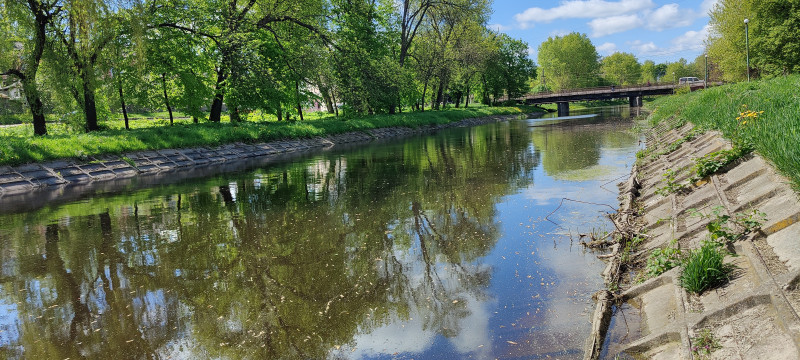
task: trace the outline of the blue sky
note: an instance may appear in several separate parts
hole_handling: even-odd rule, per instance
[[[708,12],[718,0],[568,0],[556,1],[534,0],[494,0],[490,27],[527,42],[530,48],[531,57],[536,60],[538,46],[549,37],[575,32],[586,33],[592,41],[601,56],[607,56],[617,51],[633,53],[641,62],[652,60],[658,63],[675,61],[682,57],[690,62],[703,52],[703,43],[708,33]]]

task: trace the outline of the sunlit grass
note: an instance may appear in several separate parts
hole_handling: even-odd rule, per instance
[[[648,106],[655,109],[649,120],[654,124],[664,121],[674,115],[682,122],[689,121],[701,128],[719,130],[736,144],[750,145],[760,154],[772,162],[783,173],[792,180],[796,187],[800,189],[800,92],[800,74],[774,79],[748,83],[741,83],[717,87],[680,96],[662,97]],[[748,114],[749,110],[759,115],[742,117],[743,113]]]
[[[0,128],[0,165],[12,165],[63,158],[70,158],[108,154],[118,154],[133,151],[218,145],[237,142],[252,143],[293,138],[304,138],[384,127],[401,126],[414,128],[426,125],[447,123],[464,119],[493,115],[520,114],[537,111],[531,107],[496,107],[472,106],[468,109],[449,109],[441,111],[415,112],[391,115],[378,115],[352,118],[345,120],[327,115],[311,115],[306,121],[282,122],[271,120],[249,121],[231,124],[226,117],[221,123],[202,122],[195,125],[191,119],[176,121],[174,126],[169,126],[168,120],[131,120],[132,131],[124,130],[124,121],[116,119],[100,123],[106,130],[89,133],[78,133],[63,124],[48,124],[48,136],[34,138],[31,124],[7,128]]]

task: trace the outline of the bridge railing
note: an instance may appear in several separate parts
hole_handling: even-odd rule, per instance
[[[668,89],[672,89],[680,86],[673,83],[656,83],[658,84],[645,85],[647,84],[628,86],[606,86],[577,89],[564,89],[566,90],[532,93],[527,94],[522,97],[515,98],[510,100],[520,100],[546,98],[565,96],[600,94],[612,92],[621,92],[641,90]],[[507,95],[496,100],[501,102],[509,100]]]

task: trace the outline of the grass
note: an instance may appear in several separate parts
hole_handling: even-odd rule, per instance
[[[34,137],[31,124],[8,128],[0,128],[0,165],[14,165],[65,158],[79,158],[104,154],[118,154],[127,152],[171,148],[181,148],[218,145],[237,142],[252,143],[292,138],[303,138],[386,127],[402,126],[413,128],[428,125],[449,123],[464,119],[496,115],[523,114],[541,110],[526,106],[501,107],[472,106],[468,109],[450,109],[439,111],[413,112],[391,115],[380,114],[343,120],[334,117],[320,116],[315,120],[280,122],[266,120],[235,123],[226,122],[193,124],[191,119],[176,121],[174,126],[168,126],[168,120],[136,120],[131,122],[132,130],[126,131],[122,120],[116,119],[100,123],[106,130],[89,133],[74,133],[66,124],[48,124],[48,136]]]
[[[654,110],[649,119],[652,124],[657,124],[675,115],[680,126],[688,121],[705,130],[719,130],[738,147],[745,149],[752,148],[775,165],[783,174],[790,178],[796,189],[800,189],[800,96],[797,91],[800,86],[800,75],[793,75],[774,79],[716,87],[683,95],[658,98],[647,106]]]
[[[724,263],[725,254],[722,248],[721,244],[711,241],[705,241],[700,248],[690,252],[684,264],[680,279],[681,286],[691,293],[700,294],[705,291],[726,282],[728,278],[728,274],[733,270],[731,266]]]

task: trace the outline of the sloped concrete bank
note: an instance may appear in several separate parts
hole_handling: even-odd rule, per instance
[[[621,185],[621,208],[613,220],[625,239],[613,244],[608,267],[604,275],[610,290],[598,294],[592,337],[587,340],[585,358],[656,359],[800,359],[800,200],[786,179],[778,174],[766,161],[756,154],[745,156],[707,178],[691,183],[689,177],[696,158],[732,147],[717,132],[709,132],[686,138],[694,128],[690,123],[676,128],[674,123],[664,123],[649,131],[647,138],[648,154],[657,154],[635,166],[629,181]],[[684,255],[712,236],[713,222],[755,212],[765,215],[759,227],[726,246],[730,254],[723,260],[734,268],[725,283],[697,295],[687,292],[681,285],[681,266],[653,278],[647,278],[643,268],[654,249],[679,248]],[[675,171],[674,183],[688,184],[685,189],[665,192],[664,172]],[[638,236],[640,243],[629,245]],[[740,225],[729,222],[733,230]]]
[[[472,126],[515,119],[526,115],[499,115],[486,117],[467,119],[451,123],[414,128],[401,127],[383,128],[305,139],[298,139],[256,144],[235,143],[221,146],[134,152],[120,155],[108,155],[92,157],[80,160],[72,159],[29,164],[13,167],[0,165],[0,212],[21,211],[45,205],[53,201],[70,200],[97,191],[117,191],[135,186],[148,186],[179,181],[184,179],[208,176],[222,172],[235,171],[286,159],[292,156],[346,144],[362,144],[382,139],[387,139],[432,132],[447,128]]]

